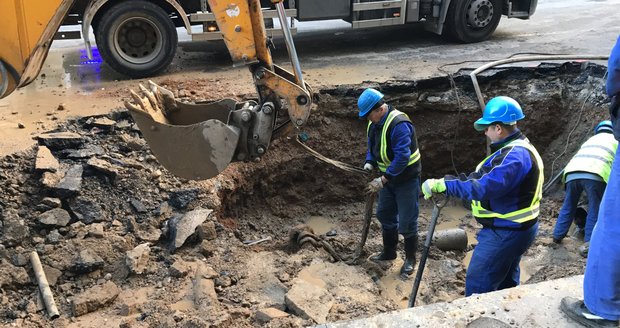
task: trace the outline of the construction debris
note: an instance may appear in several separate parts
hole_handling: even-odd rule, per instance
[[[402,250],[394,262],[372,263],[367,257],[381,249],[380,230],[371,210],[367,240],[355,265],[330,261],[356,251],[364,225],[365,180],[320,162],[286,139],[276,139],[260,162],[233,164],[218,176],[207,181],[187,181],[173,176],[159,165],[125,111],[109,115],[81,118],[62,123],[39,138],[39,147],[0,159],[0,324],[28,326],[61,327],[93,321],[100,326],[232,326],[245,328],[263,324],[270,327],[296,327],[369,316],[405,307],[412,280],[401,281],[395,273],[402,263]],[[513,80],[509,70],[501,70],[501,82],[490,74],[484,77],[488,93],[517,93],[529,119],[523,127],[549,163],[553,161],[556,149],[564,149],[577,108],[566,104],[582,104],[584,92],[592,92],[583,115],[568,144],[568,152],[580,145],[579,139],[589,134],[591,126],[605,115],[604,98],[599,87],[604,68],[579,64],[517,69]],[[457,126],[456,121],[468,122],[479,116],[476,99],[467,93],[463,80],[455,78],[463,108],[459,108],[448,80],[402,81],[380,85],[396,107],[412,114],[425,164],[423,174],[436,175],[452,172],[451,150],[458,170],[475,166],[484,152],[484,143],[469,125]],[[321,89],[321,110],[311,115],[308,144],[321,153],[345,163],[359,163],[365,151],[365,127],[354,116],[356,96],[366,85]],[[468,255],[475,246],[473,238],[478,226],[465,209],[455,202],[441,215],[439,226],[463,229],[469,237],[465,248],[440,252],[432,250],[420,288],[417,305],[456,300],[462,297]],[[557,247],[547,238],[562,200],[549,196],[542,201],[539,237],[522,261],[522,280],[524,284],[583,273],[584,260],[579,254],[580,241],[568,238]],[[29,275],[28,254],[36,249],[62,316],[48,323]],[[44,146],[59,163],[55,173],[50,166],[36,168],[37,153]],[[427,229],[431,210],[427,202],[421,201],[418,231]],[[295,231],[289,245],[287,232]],[[94,122],[107,122],[108,130]],[[321,218],[313,224],[310,217]],[[312,295],[321,301],[315,305]],[[563,117],[558,122],[549,117]]]

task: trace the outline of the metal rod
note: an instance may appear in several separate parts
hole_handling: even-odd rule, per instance
[[[533,56],[519,57],[500,60],[486,64],[478,68],[470,73],[470,77],[472,81],[481,109],[484,110],[485,102],[481,92],[480,87],[477,80],[476,74],[484,71],[490,68],[501,65],[519,62],[533,61],[554,60],[580,60],[578,59],[587,60],[608,60],[609,56],[595,56],[591,55],[587,56],[571,55],[553,55],[551,56]]]
[[[250,246],[258,244],[264,242],[273,240],[272,239],[272,237],[270,236],[260,239],[251,241],[246,241],[242,242],[247,246]]]
[[[422,255],[419,263],[417,272],[413,287],[411,293],[409,297],[408,306],[410,308],[414,306],[417,294],[419,288],[425,265],[429,252],[434,232],[441,209],[447,204],[448,197],[444,195],[442,200],[437,201],[436,197],[441,197],[443,196],[435,196],[432,198],[433,202],[433,208],[431,217],[431,221],[429,224],[428,232],[426,238]]]
[[[53,295],[49,286],[45,273],[43,269],[38,255],[36,251],[34,251],[30,254],[30,258],[35,276],[38,283],[40,292],[49,316],[52,320],[60,316],[60,315],[56,306]]]
[[[291,61],[293,67],[294,73],[296,79],[296,83],[304,90],[306,90],[299,61],[294,44],[290,29],[288,25],[285,9],[283,2],[278,2],[276,6],[281,27],[284,35],[285,41],[287,48]]]

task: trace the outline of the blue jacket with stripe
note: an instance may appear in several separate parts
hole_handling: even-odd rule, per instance
[[[494,212],[504,214],[528,207],[531,203],[536,191],[539,170],[534,155],[524,147],[516,146],[501,148],[506,144],[517,139],[526,139],[523,134],[518,130],[510,136],[499,142],[491,144],[492,156],[486,159],[480,169],[470,174],[460,174],[456,176],[448,175],[444,176],[447,195],[463,199],[480,201],[483,207]],[[532,220],[522,223],[516,223],[509,220],[499,219],[477,218],[478,222],[487,227],[521,230],[532,226],[538,220]]]
[[[392,126],[391,132],[387,141],[390,153],[394,155],[389,166],[388,166],[384,175],[388,180],[398,182],[402,180],[407,180],[418,176],[421,169],[420,161],[412,165],[412,167],[408,169],[409,158],[413,151],[417,150],[417,143],[414,126],[410,121],[404,120]],[[378,123],[370,125],[367,142],[368,146],[366,154],[365,162],[377,167],[377,161],[380,156],[378,153],[381,131],[389,114],[394,108],[389,105],[389,110],[381,119]]]

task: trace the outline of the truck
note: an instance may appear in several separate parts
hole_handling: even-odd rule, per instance
[[[156,75],[165,70],[175,56],[178,40],[177,27],[184,28],[193,41],[209,41],[222,40],[222,34],[207,0],[75,0],[62,24],[82,26],[80,30],[58,32],[56,38],[84,38],[87,54],[92,59],[91,42],[89,35],[91,27],[95,42],[102,59],[113,69],[132,78],[142,78]],[[416,23],[423,24],[424,29],[463,43],[479,42],[488,39],[496,29],[502,15],[511,18],[527,19],[533,15],[537,6],[537,0],[284,0],[284,6],[288,19],[286,23],[293,34],[297,31],[295,22],[340,19],[350,23],[352,29],[373,28]],[[281,26],[274,27],[273,20],[277,15],[274,2],[267,0],[260,0],[268,38],[282,36]]]
[[[282,31],[294,72],[289,72],[273,63],[260,0],[237,1],[233,0],[207,0],[234,63],[247,65],[257,92],[256,99],[239,102],[234,99],[222,99],[218,101],[190,103],[179,101],[170,91],[151,82],[146,86],[140,84],[137,92],[130,90],[133,101],[124,102],[153,153],[164,167],[177,176],[188,179],[207,179],[218,174],[234,161],[255,161],[266,153],[272,140],[294,127],[299,128],[307,122],[314,102],[312,89],[304,80],[290,29],[286,23]],[[27,85],[36,79],[48,53],[55,34],[76,0],[47,0],[39,4],[29,0],[0,1],[0,11],[4,16],[0,23],[0,80],[0,98],[6,97],[18,88]],[[143,27],[155,28],[155,20],[134,19],[137,14],[144,14],[144,7],[123,17],[123,8],[132,7],[137,3],[155,10],[153,2],[137,0],[122,2],[116,6],[115,16],[101,17],[100,26],[119,21],[116,17],[122,17],[117,34],[124,29],[137,29],[136,36],[131,32],[124,34],[134,42],[142,37],[151,38],[154,34],[144,35]],[[282,0],[273,0],[280,21],[287,21],[286,10]],[[118,45],[123,38],[112,37]],[[106,4],[105,0],[91,3]],[[169,16],[160,17],[165,23]],[[170,44],[168,37],[161,41]]]

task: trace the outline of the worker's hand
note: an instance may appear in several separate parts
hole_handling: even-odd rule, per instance
[[[425,199],[429,199],[432,197],[433,193],[441,193],[446,191],[446,187],[445,183],[444,178],[440,178],[442,179],[427,179],[422,185],[422,191]]]
[[[378,192],[383,188],[384,184],[383,185],[382,177],[377,177],[379,178],[374,179],[368,184],[367,191],[370,193],[376,193]]]
[[[370,163],[366,163],[363,168],[365,171],[370,172],[374,169],[374,166]]]

